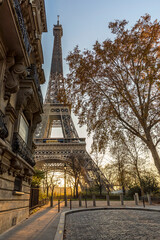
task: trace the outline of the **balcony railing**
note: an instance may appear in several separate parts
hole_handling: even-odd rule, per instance
[[[40,85],[38,75],[36,66],[33,64],[31,64],[31,66],[27,68],[28,74],[27,78],[29,79],[33,79],[37,89],[41,105],[43,105],[43,98]]]
[[[22,35],[25,47],[28,54],[29,55],[31,51],[31,47],[29,41],[28,35],[24,21],[23,16],[22,14],[20,5],[18,0],[13,0],[16,13],[19,25]]]
[[[13,138],[12,144],[12,148],[13,152],[18,154],[29,164],[33,167],[35,165],[35,161],[33,160],[33,156],[32,152],[28,147],[26,143],[24,141],[20,136],[18,133],[14,133]]]
[[[4,115],[0,109],[0,138],[3,139],[7,138],[8,136],[8,131],[4,121]]]
[[[65,143],[85,143],[85,138],[66,138],[68,139],[64,138],[60,139],[62,138],[48,138],[40,139],[36,138],[35,140],[34,138],[35,143],[60,143],[58,144]]]

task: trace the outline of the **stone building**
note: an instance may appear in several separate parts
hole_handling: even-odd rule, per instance
[[[37,125],[41,120],[42,106],[43,102],[40,85],[45,82],[44,72],[42,68],[43,60],[43,55],[41,43],[41,37],[42,33],[47,31],[45,7],[44,0],[0,0],[0,233],[1,233],[29,216],[30,185],[35,163],[33,159],[33,152],[35,147],[33,143],[33,134]]]

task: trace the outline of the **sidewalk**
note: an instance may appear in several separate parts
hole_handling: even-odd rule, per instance
[[[59,214],[57,205],[52,208],[50,208],[48,204],[47,206],[44,206],[41,210],[34,214],[29,217],[29,218],[18,224],[6,232],[0,235],[0,240],[53,240],[56,232],[59,221],[61,211]],[[61,203],[61,210],[63,209],[64,203]]]

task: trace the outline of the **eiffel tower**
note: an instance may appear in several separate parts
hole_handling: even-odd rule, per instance
[[[79,137],[71,117],[71,110],[70,105],[66,105],[59,102],[58,97],[58,91],[63,81],[63,69],[62,54],[61,39],[63,32],[62,25],[59,24],[59,16],[56,24],[53,29],[54,42],[50,75],[45,101],[43,108],[44,112],[42,116],[42,121],[39,125],[36,131],[35,135],[35,139],[36,149],[34,159],[35,157],[36,166],[39,168],[43,168],[43,165],[47,165],[49,169],[63,170],[65,166],[70,167],[70,157],[74,155],[81,156],[83,160],[80,161],[83,177],[86,183],[90,186],[94,186],[95,179],[99,179],[104,189],[109,189],[110,186],[109,183],[98,167],[92,159],[86,150],[85,138],[79,138]],[[62,137],[55,137],[56,131],[58,130]],[[84,187],[82,182],[80,187]]]

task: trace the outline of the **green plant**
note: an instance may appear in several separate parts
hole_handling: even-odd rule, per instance
[[[32,187],[39,187],[42,179],[44,179],[45,175],[44,177],[44,172],[40,170],[36,169],[34,169],[35,171],[35,173],[32,178],[32,184],[31,182]]]

